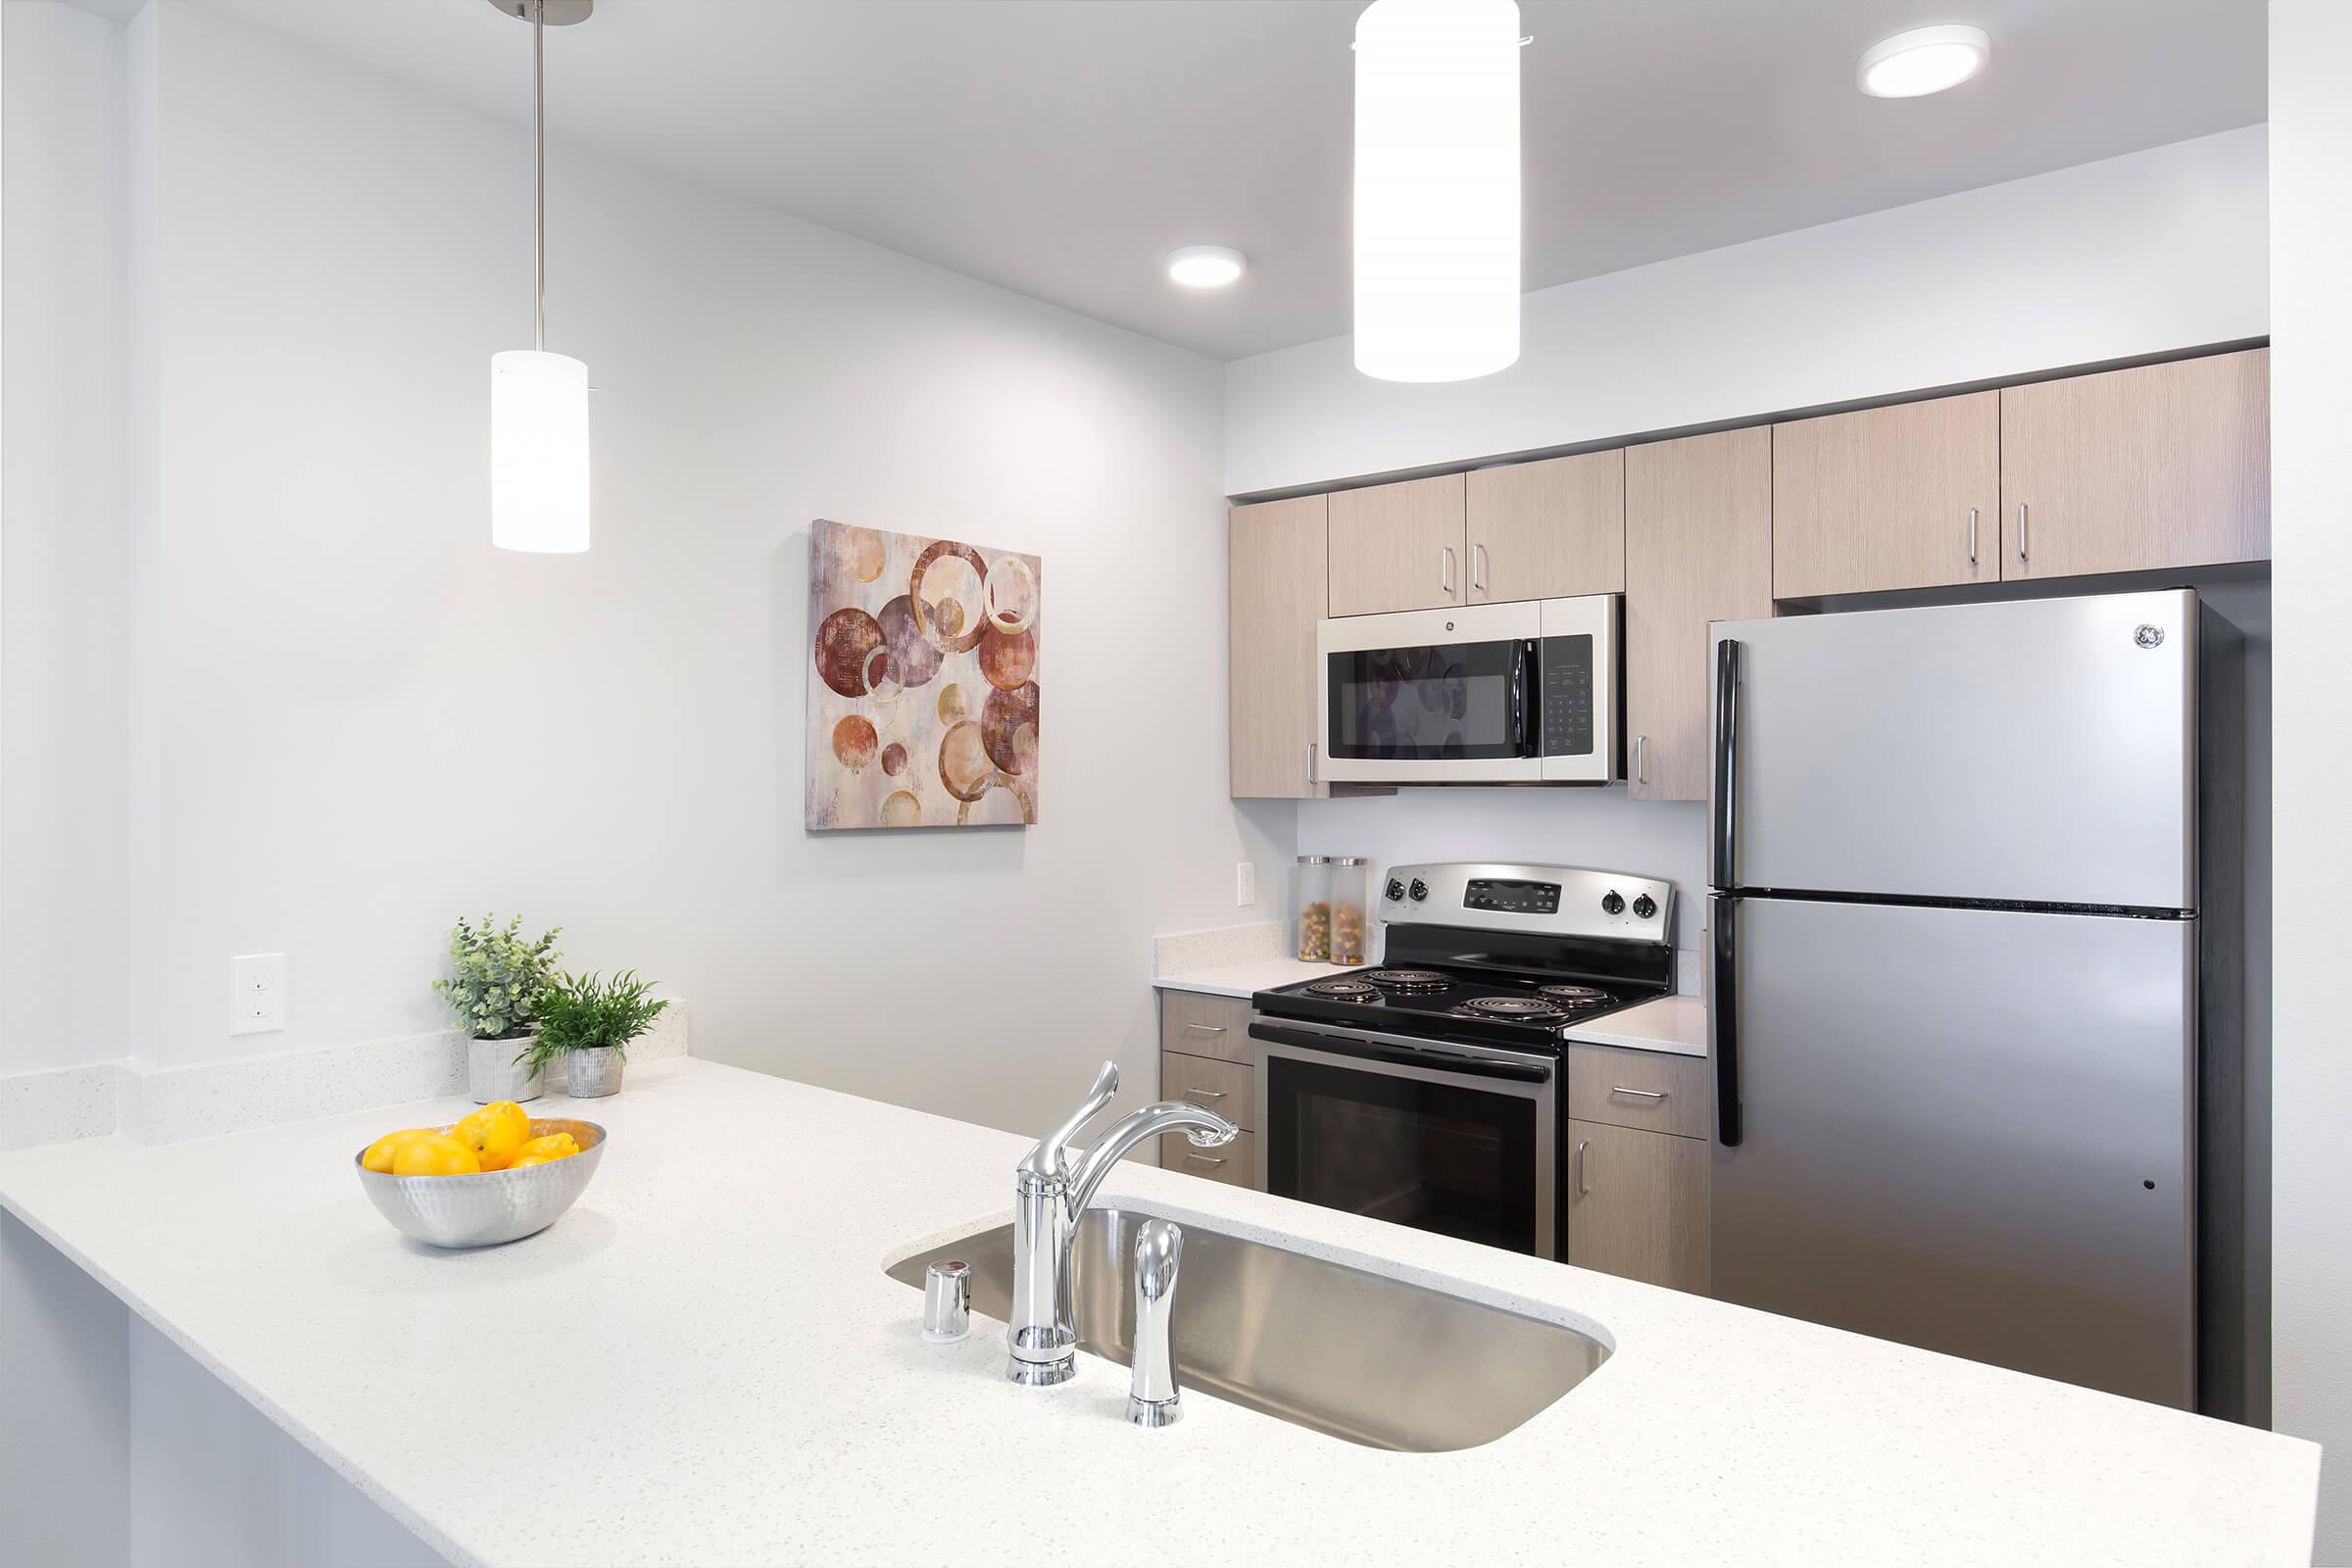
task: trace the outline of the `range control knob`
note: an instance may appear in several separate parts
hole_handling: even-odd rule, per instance
[[[1657,907],[1654,900],[1645,893],[1637,897],[1632,906],[1633,911],[1638,918],[1647,920],[1656,913]]]
[[[1604,894],[1601,904],[1604,912],[1610,915],[1620,914],[1625,908],[1625,901],[1617,891],[1611,890]]]
[[[1410,898],[1416,902],[1426,900],[1430,891],[1426,883],[1422,879],[1416,878],[1411,882],[1409,892]]]
[[[1389,901],[1397,901],[1402,899],[1406,893],[1403,883],[1392,877],[1386,882],[1385,895]]]

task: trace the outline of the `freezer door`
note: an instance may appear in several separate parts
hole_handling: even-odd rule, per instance
[[[2194,1405],[2194,921],[1746,899],[1730,906],[1732,966],[1714,1001],[1735,1014],[1741,1137],[1713,1147],[1710,1282],[1719,1298],[2185,1409]]]
[[[1729,791],[1709,803],[1717,837],[1735,845],[1731,864],[1710,867],[1716,886],[2180,909],[2194,908],[2196,597],[2186,590],[1790,617],[1717,624],[1717,731],[1727,688],[1736,706]],[[1738,642],[1736,684],[1724,677],[1722,640]]]

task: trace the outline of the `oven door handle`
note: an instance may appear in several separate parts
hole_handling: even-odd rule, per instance
[[[1248,1028],[1250,1038],[1268,1043],[1398,1065],[1440,1070],[1462,1076],[1511,1082],[1539,1084],[1550,1081],[1554,1075],[1551,1066],[1508,1062],[1438,1050],[1427,1050],[1287,1028],[1255,1020]]]

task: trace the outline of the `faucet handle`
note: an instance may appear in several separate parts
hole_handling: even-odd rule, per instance
[[[1167,1220],[1152,1218],[1139,1226],[1135,1248],[1135,1330],[1127,1418],[1133,1424],[1152,1428],[1169,1426],[1181,1419],[1182,1411],[1171,1345],[1171,1320],[1183,1243],[1182,1228]]]
[[[1087,1122],[1102,1110],[1116,1094],[1119,1084],[1119,1071],[1114,1061],[1105,1058],[1082,1104],[1063,1122],[1047,1135],[1031,1152],[1018,1168],[1019,1176],[1044,1180],[1067,1179],[1065,1149]]]

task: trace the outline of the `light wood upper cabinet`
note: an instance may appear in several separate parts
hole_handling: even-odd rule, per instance
[[[1708,1184],[1710,1146],[1706,1141],[1571,1119],[1567,1262],[1668,1288],[1703,1294],[1709,1285]]]
[[[1772,431],[1772,561],[1774,597],[1793,598],[2000,581],[2001,394],[1987,391],[1776,424]]]
[[[2003,577],[2015,580],[2256,561],[2270,556],[2269,352],[2257,349],[2018,386],[2000,392],[2004,526]]]
[[[1229,703],[1231,794],[1236,797],[1315,798],[1329,793],[1312,779],[1310,749],[1317,740],[1316,627],[1328,612],[1329,499],[1314,496],[1233,508],[1229,514]]]
[[[1622,592],[1625,582],[1625,453],[1621,449],[1474,470],[1467,475],[1467,522],[1470,603],[1505,602]]]
[[[1338,492],[1329,496],[1329,613],[1336,616],[1452,607],[1468,602],[1464,476],[1459,473]]]
[[[1637,799],[1703,800],[1710,774],[1708,623],[1717,620],[1769,616],[1772,607],[1771,434],[1762,426],[1632,447],[1626,454],[1626,576],[1625,603],[1626,734],[1629,791]]]

